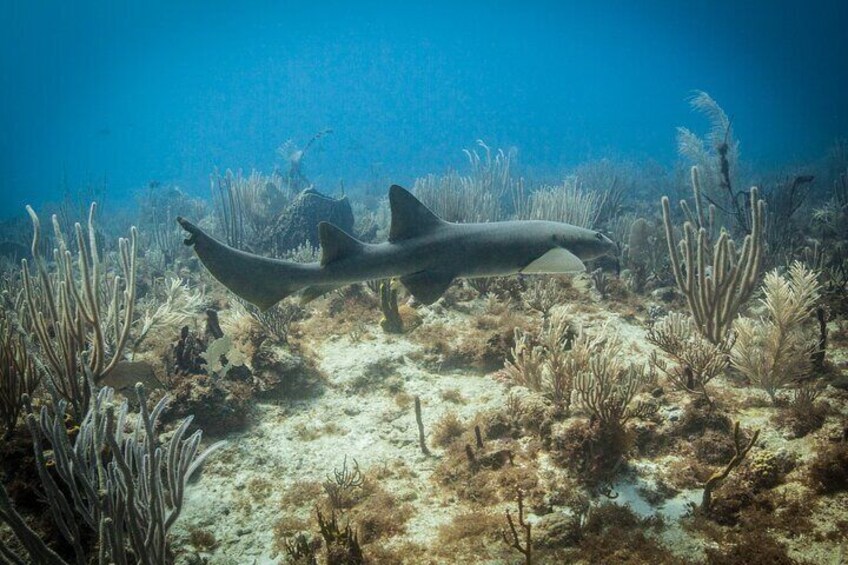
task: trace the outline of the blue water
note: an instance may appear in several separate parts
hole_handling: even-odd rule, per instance
[[[606,157],[675,164],[675,127],[682,124],[703,132],[707,123],[690,110],[685,99],[696,89],[708,91],[732,116],[745,160],[764,168],[820,158],[835,138],[848,136],[848,1],[593,2],[383,2],[216,2],[3,0],[0,9],[0,218],[20,213],[23,203],[61,199],[63,189],[105,182],[114,200],[155,180],[204,194],[213,167],[270,170],[281,162],[274,150],[289,137],[302,146],[315,131],[333,128],[304,163],[308,177],[327,191],[363,183],[409,183],[417,176],[464,165],[462,150],[480,137],[494,147],[517,147],[523,174],[538,177],[553,176],[581,161]]]

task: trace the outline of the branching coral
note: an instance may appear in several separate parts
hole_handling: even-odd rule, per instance
[[[341,509],[346,508],[352,505],[354,500],[353,490],[363,486],[364,480],[357,461],[353,458],[353,467],[348,470],[347,463],[347,456],[345,456],[341,470],[334,469],[332,478],[329,474],[323,484],[325,492],[328,496],[331,505],[333,509]]]
[[[187,283],[175,277],[168,277],[160,284],[154,283],[154,289],[140,321],[141,325],[136,333],[132,348],[134,354],[146,338],[154,333],[161,332],[168,334],[173,333],[201,310],[206,298],[202,291],[192,291]]]
[[[339,528],[335,513],[332,511],[328,521],[318,509],[316,509],[317,519],[322,537],[326,545],[326,561],[328,565],[361,565],[366,562],[359,541],[358,534],[348,523],[343,530]]]
[[[34,359],[29,353],[23,338],[11,327],[6,319],[0,319],[0,424],[5,429],[4,436],[9,437],[16,426],[23,405],[22,400],[23,395],[32,395],[39,383],[41,376]]]
[[[757,188],[752,188],[750,192],[750,217],[751,233],[745,237],[741,251],[737,252],[736,245],[727,232],[722,230],[716,241],[712,242],[714,218],[714,207],[710,206],[706,217],[702,201],[698,169],[693,166],[691,174],[695,208],[694,213],[685,201],[680,201],[687,218],[683,226],[684,237],[679,249],[672,224],[668,197],[662,197],[662,209],[669,254],[677,287],[685,295],[690,310],[700,332],[715,345],[721,343],[740,308],[749,297],[759,277],[762,254],[762,238],[764,210],[764,202],[758,198]]]
[[[574,384],[581,405],[599,425],[602,430],[614,430],[623,428],[627,421],[635,417],[647,417],[655,411],[655,406],[640,402],[633,405],[634,398],[654,379],[654,375],[645,368],[623,362],[621,338],[613,333],[602,332],[595,343],[592,354],[589,358],[587,369],[579,372]]]
[[[585,337],[585,346],[574,345],[580,353],[573,359],[574,375],[573,386],[574,398],[588,419],[575,419],[551,429],[554,457],[558,462],[576,470],[587,483],[597,487],[610,480],[632,444],[633,437],[627,425],[632,418],[646,418],[656,411],[655,403],[637,401],[635,397],[654,381],[654,374],[647,367],[627,362],[619,335],[610,331],[605,327],[592,338]]]
[[[302,319],[305,315],[305,310],[303,306],[296,302],[288,301],[283,301],[263,312],[254,306],[247,303],[240,303],[253,319],[258,323],[265,335],[274,341],[279,344],[287,344],[294,322]]]
[[[706,115],[710,121],[711,129],[704,140],[685,127],[678,127],[678,150],[681,155],[688,158],[706,177],[706,190],[704,195],[708,201],[722,212],[732,217],[740,230],[748,231],[752,229],[745,211],[745,200],[740,192],[735,190],[739,158],[739,143],[733,134],[731,119],[713,98],[707,92],[699,91],[690,98],[690,104],[693,109]]]
[[[404,333],[404,327],[403,322],[398,309],[398,284],[395,279],[385,279],[380,284],[379,290],[380,300],[380,306],[383,316],[380,322],[381,328],[387,333]]]
[[[587,228],[594,228],[598,223],[606,196],[603,192],[584,189],[576,177],[567,178],[561,185],[543,187],[527,195],[521,185],[515,190],[514,199],[514,205],[518,219],[525,220],[546,220],[564,222]]]
[[[474,149],[463,149],[471,169],[471,175],[463,176],[453,172],[443,176],[430,175],[416,180],[413,191],[419,199],[440,217],[448,221],[473,222],[493,221],[501,219],[503,215],[501,204],[504,196],[513,184],[510,174],[510,170],[515,154],[514,150],[498,150],[493,157],[492,150],[480,139],[477,143],[483,150],[482,156]]]
[[[8,526],[27,552],[32,562],[47,565],[67,565],[67,562],[52,550],[48,546],[40,536],[28,526],[26,522],[13,505],[4,484],[0,483],[0,521]],[[0,542],[0,556],[6,563],[21,564],[28,563],[10,547]]]
[[[522,529],[523,537],[523,544],[518,532],[509,509],[505,512],[508,525],[510,529],[510,535],[505,531],[501,532],[502,540],[523,555],[525,565],[532,565],[532,527],[530,523],[525,520],[523,498],[523,493],[519,490],[517,495],[518,513],[518,525]]]
[[[525,387],[536,392],[542,392],[544,388],[543,371],[545,353],[543,348],[539,345],[533,345],[531,334],[515,328],[515,345],[510,353],[512,360],[506,360],[504,370],[506,375],[514,384]]]
[[[62,397],[69,401],[78,422],[87,411],[91,393],[83,376],[88,370],[96,384],[113,370],[122,358],[134,319],[137,230],[131,227],[129,239],[119,239],[119,263],[122,276],[104,272],[106,265],[101,261],[94,221],[97,204],[92,204],[89,211],[87,234],[78,222],[74,227],[78,272],[75,268],[71,247],[66,241],[57,217],[52,218],[57,248],[54,252],[55,266],[51,269],[39,253],[41,232],[39,219],[34,210],[27,206],[34,228],[32,251],[36,275],[32,276],[27,259],[22,261],[23,283],[31,328],[37,339],[52,384]]]
[[[731,471],[737,467],[745,458],[750,450],[756,442],[759,436],[760,430],[755,430],[749,441],[745,443],[740,432],[739,422],[735,422],[733,430],[734,448],[734,455],[724,468],[710,476],[704,486],[701,505],[701,511],[709,511],[712,499],[711,495],[714,489],[723,481],[727,478]]]
[[[808,375],[812,365],[812,356],[817,346],[817,337],[804,325],[811,317],[819,296],[820,287],[815,273],[797,261],[791,267],[787,277],[781,276],[776,270],[767,274],[763,284],[765,297],[762,301],[768,315],[758,320],[741,317],[733,325],[738,337],[731,353],[733,366],[758,386],[763,388],[774,401],[777,391]]]
[[[508,378],[514,383],[546,396],[560,409],[567,414],[570,406],[574,380],[578,372],[587,368],[590,355],[597,343],[584,334],[576,335],[569,322],[570,312],[568,308],[555,308],[535,345],[529,333],[515,329],[515,345],[511,353],[512,360],[506,361],[504,370]]]
[[[140,384],[135,387],[141,415],[132,433],[125,433],[129,406],[125,400],[117,410],[113,407],[114,391],[107,387],[101,388],[81,422],[74,438],[69,435],[64,418],[68,401],[55,398],[53,408],[45,406],[38,415],[28,405],[27,423],[32,437],[38,473],[50,505],[51,514],[62,535],[73,548],[76,564],[90,562],[81,540],[86,526],[98,536],[98,562],[124,564],[131,562],[146,564],[165,563],[168,558],[167,533],[179,516],[188,480],[210,454],[225,442],[219,442],[200,452],[201,431],[186,437],[191,418],[182,421],[168,441],[159,441],[159,421],[168,397],[159,401],[151,412],[146,408],[146,392]],[[52,459],[48,462],[44,441],[50,444]]]
[[[225,240],[231,247],[255,250],[263,233],[268,229],[274,219],[273,211],[283,209],[290,198],[290,191],[283,189],[284,179],[277,173],[267,177],[255,171],[245,178],[240,171],[236,174],[229,170],[223,175],[217,173],[211,176],[211,189],[218,223],[224,232]]]
[[[153,268],[163,272],[174,265],[176,258],[187,251],[182,242],[181,231],[176,221],[177,214],[187,217],[201,218],[206,215],[206,204],[203,200],[189,196],[176,186],[162,184],[154,181],[148,184],[147,188],[137,197],[137,225],[140,232],[145,268]]]
[[[628,284],[633,291],[639,293],[643,292],[648,282],[663,284],[670,276],[669,257],[660,244],[663,237],[663,227],[657,223],[648,221],[643,218],[631,219],[626,235],[619,233],[616,240],[622,248],[621,261],[629,271]]]
[[[694,394],[700,394],[710,400],[706,386],[710,381],[721,374],[729,365],[729,354],[734,342],[734,333],[727,333],[719,344],[713,344],[698,333],[690,317],[677,313],[670,313],[652,326],[647,333],[647,339],[659,348],[674,361],[670,366],[656,351],[651,353],[650,364],[664,375],[675,388]]]
[[[561,278],[554,276],[541,276],[534,278],[528,282],[526,289],[521,296],[524,306],[529,309],[541,313],[544,319],[548,318],[552,309],[561,304],[566,303],[566,289]]]

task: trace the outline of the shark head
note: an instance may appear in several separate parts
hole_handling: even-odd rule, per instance
[[[538,222],[526,228],[527,236],[543,241],[543,252],[520,271],[524,273],[548,274],[581,272],[585,270],[584,261],[595,259],[604,255],[616,253],[617,249],[616,244],[603,234],[597,231],[563,223],[551,222]]]
[[[606,255],[611,255],[617,253],[618,248],[615,243],[601,232],[566,224],[557,224],[551,226],[551,240],[558,247],[568,250],[582,260],[591,260]]]

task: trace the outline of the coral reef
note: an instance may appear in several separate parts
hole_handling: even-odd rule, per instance
[[[88,410],[88,402],[92,392],[83,374],[90,371],[94,384],[100,382],[121,360],[134,321],[137,231],[132,226],[129,240],[121,238],[118,243],[118,262],[123,276],[107,276],[101,263],[95,227],[96,203],[90,206],[86,233],[78,223],[73,227],[80,274],[73,269],[73,255],[57,218],[53,217],[54,232],[58,248],[52,274],[49,265],[39,252],[40,219],[32,208],[27,207],[34,229],[32,249],[37,278],[33,278],[27,259],[22,260],[22,279],[28,314],[27,325],[38,341],[44,363],[49,366],[48,377],[55,390],[69,403],[78,422]]]
[[[737,337],[731,356],[733,366],[763,390],[775,401],[778,390],[807,377],[812,369],[814,354],[818,345],[815,335],[811,336],[807,322],[811,319],[819,294],[819,286],[815,274],[797,261],[790,267],[788,279],[775,272],[767,273],[763,285],[764,297],[763,302],[769,317],[758,321],[747,318],[739,318],[734,325]]]
[[[685,296],[691,313],[699,330],[707,339],[716,344],[720,343],[732,324],[740,308],[750,296],[758,279],[763,251],[761,238],[765,211],[765,202],[759,199],[757,188],[752,188],[750,192],[750,219],[745,225],[750,225],[750,233],[745,236],[741,250],[737,252],[735,245],[729,234],[723,229],[715,240],[715,209],[711,204],[705,217],[698,168],[692,167],[691,179],[695,208],[694,213],[685,200],[680,203],[687,219],[683,226],[683,239],[680,250],[674,234],[668,197],[662,198],[662,209],[669,254],[677,287]]]
[[[828,562],[837,556],[845,531],[846,408],[845,207],[845,163],[825,178],[830,195],[800,173],[743,193],[736,187],[749,186],[727,115],[705,94],[692,100],[714,123],[706,139],[680,131],[681,150],[694,164],[687,179],[646,167],[604,160],[575,167],[555,185],[517,177],[516,151],[479,145],[466,151],[466,170],[419,178],[415,192],[431,207],[451,221],[555,219],[604,230],[621,246],[615,256],[587,263],[587,273],[475,278],[453,283],[436,303],[424,306],[393,281],[372,281],[335,289],[305,304],[291,297],[263,312],[226,292],[179,243],[172,217],[183,214],[232,245],[297,261],[317,261],[312,216],[306,214],[283,231],[286,208],[311,184],[301,168],[304,152],[290,143],[280,151],[289,172],[213,174],[211,202],[191,198],[174,186],[149,185],[139,200],[139,232],[120,242],[130,218],[66,208],[43,233],[34,212],[35,242],[8,250],[26,260],[23,268],[0,261],[0,407],[4,436],[0,441],[0,558],[49,563],[113,562],[216,563],[284,561],[298,563],[643,563]],[[379,244],[390,231],[383,189],[352,187],[344,200],[321,199],[341,208],[345,228]],[[693,192],[678,223],[662,194]],[[18,224],[2,227],[2,241],[26,242],[30,234]],[[780,220],[764,214],[764,201],[785,207]],[[228,443],[202,447],[198,428]],[[271,241],[286,230],[299,245]],[[783,240],[775,231],[782,220],[793,224]],[[299,197],[302,203],[317,198],[312,188]],[[188,481],[203,461],[203,474]]]

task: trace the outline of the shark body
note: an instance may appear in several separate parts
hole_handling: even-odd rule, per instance
[[[320,263],[297,263],[262,257],[234,249],[213,238],[187,220],[178,217],[178,222],[190,235],[184,242],[192,247],[212,275],[234,293],[264,310],[299,290],[307,301],[344,285],[370,280],[397,277],[420,303],[429,304],[435,302],[455,279],[528,273],[570,273],[585,270],[584,261],[612,252],[616,245],[600,232],[563,223],[543,221],[515,221],[459,224],[443,221],[401,186],[390,187],[391,224],[389,242],[377,244],[363,243],[330,223],[319,224],[319,236],[322,253]]]

